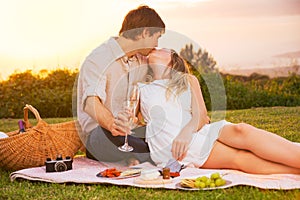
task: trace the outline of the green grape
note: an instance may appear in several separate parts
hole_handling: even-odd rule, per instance
[[[217,172],[210,175],[212,176],[209,178],[213,179],[217,179],[221,177],[219,173]]]
[[[209,187],[211,183],[211,179],[207,179],[205,183],[206,187]]]
[[[205,183],[208,178],[209,177],[203,176],[199,177],[195,180],[199,180]]]
[[[217,180],[216,178],[215,185],[218,187],[223,185],[223,179],[219,178]]]
[[[216,187],[215,183],[211,182],[210,185],[211,189],[212,188]]]
[[[226,180],[222,179],[222,186],[226,184]]]
[[[200,186],[199,184],[200,188],[205,188],[205,186],[206,186],[204,182],[200,182]]]
[[[200,186],[202,182],[201,181],[196,179],[195,184],[194,182],[194,186],[197,188],[200,188]]]

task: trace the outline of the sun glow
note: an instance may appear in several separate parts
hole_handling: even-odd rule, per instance
[[[194,3],[201,2],[212,1],[210,0],[183,0],[185,1],[179,0],[164,0],[164,2],[172,2],[187,3]],[[163,2],[160,0],[152,0],[152,2]]]
[[[66,5],[58,7],[49,1],[34,1],[13,1],[6,9],[15,11],[7,14],[6,18],[9,17],[9,24],[5,27],[6,31],[1,38],[1,51],[6,51],[6,53],[14,55],[21,58],[28,58],[38,56],[44,56],[56,54],[59,54],[66,51],[72,44],[73,46],[76,35],[72,31],[76,26],[79,28],[77,21],[71,18],[72,15],[66,15],[65,12]],[[75,8],[75,12],[81,10]]]
[[[120,25],[114,25],[114,21],[119,20],[120,17],[110,20],[111,24],[103,25],[103,18],[106,19],[109,14],[109,10],[99,12],[101,2],[95,1],[85,4],[80,0],[66,0],[62,1],[58,0],[47,1],[31,0],[24,1],[22,0],[13,0],[9,1],[0,1],[0,26],[1,30],[0,35],[0,79],[6,79],[8,75],[16,70],[21,71],[34,68],[38,70],[44,68],[50,69],[59,66],[64,66],[79,67],[79,64],[92,49],[97,45],[105,40],[110,35],[112,35],[112,27]]]
[[[128,11],[142,4],[148,5],[156,10],[165,22],[167,29],[185,35],[196,42],[203,48],[207,49],[216,59],[219,65],[249,67],[263,59],[279,54],[299,50],[300,20],[299,1],[248,0],[242,1],[232,0],[225,1],[217,0],[126,0],[122,1],[112,0],[108,1],[90,0],[53,0],[49,1],[33,0],[1,0],[0,8],[0,80],[6,78],[18,68],[20,72],[29,69],[51,69],[57,67],[79,67],[84,58],[95,48],[110,37],[117,35],[123,19]],[[181,43],[175,40],[170,42],[180,48]]]

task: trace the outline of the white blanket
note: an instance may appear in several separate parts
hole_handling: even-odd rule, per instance
[[[182,170],[179,177],[172,179],[171,183],[159,184],[137,184],[135,180],[137,177],[123,179],[105,178],[100,178],[96,176],[99,172],[111,167],[115,167],[121,170],[127,169],[121,163],[107,163],[95,161],[84,157],[74,159],[73,169],[65,172],[45,173],[45,166],[20,170],[12,173],[10,176],[12,182],[19,178],[30,180],[57,183],[64,183],[68,182],[77,183],[88,183],[99,184],[104,183],[118,185],[122,185],[140,187],[162,188],[171,189],[185,189],[178,186],[181,179],[198,177],[204,175],[209,175],[215,172],[219,172],[221,174],[225,174],[223,178],[227,180],[229,184],[227,184],[219,188],[225,188],[240,185],[246,185],[253,186],[264,189],[300,189],[300,175],[287,174],[259,175],[249,174],[234,170],[213,170],[193,168],[186,168]],[[147,168],[156,168],[149,163],[143,163],[137,166]],[[213,187],[208,189],[214,189]]]

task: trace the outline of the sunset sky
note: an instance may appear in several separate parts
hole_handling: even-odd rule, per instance
[[[97,0],[0,0],[0,79],[4,79],[15,70],[22,71],[29,69],[36,71],[43,69],[56,69],[57,67],[78,68],[86,56],[95,48],[110,37],[117,35],[123,19],[127,12],[141,4],[146,4],[155,9],[165,22],[168,32],[161,40],[159,45],[164,47],[169,46],[178,50],[187,42],[192,41],[200,47],[206,49],[216,60],[220,68],[244,68],[264,66],[272,56],[288,52],[300,51],[300,0],[187,0],[153,0],[149,1],[129,0],[118,1],[114,0],[101,1]]]

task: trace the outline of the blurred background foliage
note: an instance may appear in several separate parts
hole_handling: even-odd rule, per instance
[[[20,73],[16,73],[11,75],[8,80],[0,82],[0,118],[19,118],[23,117],[23,108],[26,104],[30,104],[37,108],[40,113],[41,117],[72,117],[72,98],[73,86],[75,82],[78,71],[71,71],[67,69],[60,69],[48,72],[45,76],[45,70],[43,70],[43,76],[39,75],[33,75],[30,70]]]
[[[291,74],[287,77],[268,78],[268,76],[257,74],[253,74],[249,76],[237,76],[219,73],[214,59],[206,50],[200,49],[195,51],[190,43],[180,50],[180,55],[185,58],[191,67],[191,72],[198,78],[206,104],[208,110],[228,110],[243,109],[255,107],[290,106],[300,106],[300,76],[295,74]],[[23,118],[23,108],[25,104],[30,104],[37,108],[42,118],[61,117],[72,117],[72,100],[73,90],[78,74],[78,70],[60,69],[51,71],[43,70],[38,74],[34,74],[29,70],[24,72],[11,74],[8,79],[0,82],[0,118]],[[224,98],[219,98],[218,95],[222,96],[222,92]]]

